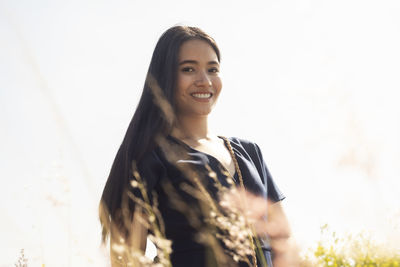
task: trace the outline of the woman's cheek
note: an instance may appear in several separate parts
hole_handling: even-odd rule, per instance
[[[218,93],[221,91],[222,87],[222,80],[218,77],[216,77],[213,82],[214,88]]]
[[[189,88],[192,82],[190,77],[183,75],[178,79],[178,86],[181,90],[182,91],[183,91]]]

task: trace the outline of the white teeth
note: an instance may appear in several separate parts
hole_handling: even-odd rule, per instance
[[[197,98],[209,98],[211,97],[211,93],[195,93],[191,94],[191,95]]]

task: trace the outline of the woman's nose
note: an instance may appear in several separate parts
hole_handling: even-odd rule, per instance
[[[199,87],[210,87],[212,84],[211,80],[206,72],[200,72],[196,78],[195,85]]]

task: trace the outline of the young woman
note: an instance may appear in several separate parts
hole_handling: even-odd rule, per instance
[[[265,205],[255,221],[240,215],[245,210],[237,205],[245,198],[244,203],[252,199],[248,197],[222,204],[222,193],[235,186],[271,202],[278,202],[284,198],[272,179],[263,159],[259,147],[254,143],[241,138],[227,137],[212,134],[208,126],[208,117],[216,103],[221,91],[222,85],[220,75],[220,52],[214,40],[197,27],[176,26],[169,29],[160,37],[153,54],[141,98],[115,159],[103,192],[100,205],[100,218],[103,229],[103,241],[111,234],[111,258],[113,266],[128,265],[126,255],[121,257],[124,247],[134,248],[131,254],[138,255],[136,250],[144,250],[148,233],[156,237],[154,242],[162,247],[161,237],[172,241],[171,251],[161,248],[163,255],[159,260],[164,264],[178,266],[272,266],[270,243],[265,233],[280,240],[288,238],[287,228],[268,229],[266,220],[267,210]],[[275,214],[282,214],[279,204],[274,204]],[[132,260],[137,264],[141,264],[140,256]],[[255,225],[263,231],[254,234]],[[149,204],[154,210],[150,211]]]

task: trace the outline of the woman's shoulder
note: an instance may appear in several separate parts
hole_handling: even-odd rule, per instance
[[[162,165],[169,166],[171,159],[179,156],[183,153],[184,149],[182,142],[178,142],[177,138],[172,138],[171,136],[167,136],[160,139],[152,146],[145,152],[141,158],[140,163],[148,166],[157,165]]]
[[[161,154],[160,148],[159,146],[155,146],[145,152],[142,156],[139,161],[140,164],[151,165],[152,163],[161,162],[162,152]]]
[[[254,144],[254,142],[248,139],[240,137],[234,136],[231,136],[227,137],[230,141],[235,143],[238,144],[243,144],[245,145]]]
[[[234,136],[230,136],[226,138],[230,141],[230,143],[235,145],[238,146],[242,147],[246,149],[246,148],[250,148],[252,149],[257,148],[257,144],[253,141],[249,140],[250,139]]]
[[[148,189],[152,188],[156,185],[160,178],[164,176],[166,172],[166,166],[164,161],[160,153],[159,148],[156,147],[144,153],[144,154],[136,163],[135,161],[136,166],[135,167],[139,174],[146,182]]]
[[[245,152],[251,156],[252,158],[256,157],[260,157],[260,149],[256,142],[246,138],[234,136],[229,136],[231,137],[226,137],[229,141],[232,147],[237,149],[239,151]]]

